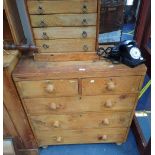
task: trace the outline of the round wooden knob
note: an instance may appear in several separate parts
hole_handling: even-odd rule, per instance
[[[113,105],[111,100],[107,100],[105,104],[105,107],[110,108],[113,106]]]
[[[58,142],[61,142],[62,141],[62,137],[60,136],[56,138],[57,143]]]
[[[99,136],[98,139],[101,140],[107,140],[108,136],[107,138],[107,135],[101,135],[103,136]]]
[[[106,118],[101,122],[105,125],[109,125],[109,120],[110,119]]]
[[[115,89],[115,85],[114,82],[110,81],[109,83],[108,81],[107,88],[107,89],[111,91]]]
[[[54,86],[52,84],[48,84],[46,88],[46,90],[48,93],[52,93],[54,90]]]
[[[55,121],[53,124],[54,127],[58,128],[60,126],[60,122],[59,121]]]
[[[49,105],[50,109],[55,110],[57,109],[57,105],[54,103],[52,103]]]

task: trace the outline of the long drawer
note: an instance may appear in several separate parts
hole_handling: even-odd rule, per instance
[[[93,96],[88,96],[74,97],[70,97],[50,98],[36,98],[24,99],[23,101],[28,113],[33,115],[34,114],[62,114],[67,113],[86,112],[94,112],[113,111],[129,111],[133,110],[135,103],[135,102],[137,95],[133,94],[123,94],[119,95],[113,95]]]
[[[90,129],[72,130],[58,130],[54,132],[52,130],[50,131],[40,131],[36,130],[36,132],[35,132],[39,146],[47,145],[51,145],[56,144],[56,145],[61,144],[68,144],[93,143],[97,143],[116,142],[120,142],[122,143],[125,139],[125,137],[127,130],[126,128],[105,128],[103,129]]]
[[[79,38],[83,39],[90,38],[95,38],[96,36],[96,27],[94,26],[90,26],[92,27],[56,27],[40,28],[33,28],[34,36],[35,39],[46,39],[44,40],[53,39],[62,39]],[[60,40],[56,41],[59,42],[59,41]],[[61,40],[60,41],[61,43]],[[86,41],[87,43],[87,40]]]
[[[30,119],[35,130],[40,130],[45,131],[52,130],[53,128],[53,132],[58,129],[77,129],[96,128],[115,127],[129,127],[131,112],[114,112],[116,113],[111,112],[107,112],[101,113],[94,112],[88,113],[88,112],[86,113],[78,113],[66,115],[62,114],[57,115],[51,114],[47,115],[31,116],[30,115]]]
[[[62,1],[54,0],[36,0],[27,0],[27,4],[29,13],[32,14],[43,14],[60,13],[92,13],[97,12],[97,0],[86,0],[88,1],[82,0],[60,0]]]
[[[85,95],[98,95],[102,94],[125,93],[136,93],[140,90],[139,89],[141,78],[141,76],[131,76],[125,77],[126,76],[122,77],[117,77],[99,78],[91,78],[83,79],[82,82],[82,94]]]
[[[67,26],[71,27],[72,26],[95,26],[97,21],[97,15],[96,13],[93,13],[89,14],[59,14],[43,15],[30,15],[30,18],[32,27],[52,27],[63,26],[61,27]]]
[[[95,44],[96,40],[95,38],[93,39],[64,39],[48,40],[36,40],[36,45],[40,48],[37,50],[41,53],[50,53],[55,52],[53,53],[62,52],[94,52],[95,50]]]
[[[20,93],[23,98],[34,97],[48,97],[65,96],[73,96],[78,94],[78,84],[77,80],[43,80],[39,81],[21,81],[16,83],[18,88],[20,91]]]

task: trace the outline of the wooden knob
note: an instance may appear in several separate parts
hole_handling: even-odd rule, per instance
[[[52,103],[49,105],[50,109],[55,110],[57,109],[57,105],[54,103]]]
[[[54,90],[54,86],[52,84],[48,84],[46,88],[46,90],[48,93],[52,93]]]
[[[58,121],[54,121],[53,126],[57,128],[60,127],[60,122]]]
[[[110,119],[106,118],[101,122],[105,125],[109,125],[109,120]]]
[[[107,135],[101,135],[103,136],[99,136],[98,139],[101,140],[107,140],[108,136],[107,138]]]
[[[108,81],[107,88],[107,89],[111,91],[115,89],[115,85],[114,82],[110,81],[109,83]]]
[[[113,106],[113,105],[111,100],[107,100],[105,104],[105,107],[110,108]]]
[[[57,142],[61,142],[62,141],[62,137],[60,136],[59,135],[56,139]]]

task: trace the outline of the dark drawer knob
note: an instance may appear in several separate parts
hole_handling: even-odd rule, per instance
[[[39,27],[46,27],[48,25],[42,20],[39,25]]]
[[[48,40],[49,38],[46,32],[43,32],[42,38]]]
[[[84,51],[88,51],[88,46],[86,45],[84,45],[83,48]]]
[[[86,19],[83,19],[82,24],[83,25],[88,25],[88,23]]]
[[[85,13],[89,12],[88,11],[87,6],[85,3],[82,8],[82,12]]]
[[[82,36],[83,38],[87,38],[87,32],[85,31],[83,31]]]
[[[39,6],[38,8],[38,12],[39,14],[43,14],[44,11],[42,7],[43,6]]]
[[[43,48],[46,49],[50,48],[49,47],[49,45],[45,44],[43,44]]]

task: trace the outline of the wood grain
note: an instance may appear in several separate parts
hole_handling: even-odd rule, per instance
[[[129,111],[133,110],[136,98],[137,95],[131,94],[121,94],[119,95],[113,95],[93,96],[89,96],[71,97],[51,98],[36,98],[24,99],[23,101],[28,113],[32,115],[43,114],[64,114],[80,112],[94,112],[117,111]],[[50,104],[53,103],[56,105],[56,109],[51,109]],[[107,107],[106,104],[107,101],[110,101],[112,105],[111,107]]]
[[[92,26],[88,27],[56,27],[40,28],[33,28],[34,36],[35,39],[48,39],[46,40],[51,39],[71,39],[75,38],[73,39],[81,38],[79,39],[95,38],[96,36],[96,28],[95,26]],[[47,43],[48,45],[48,40]],[[60,41],[61,43],[61,40]],[[87,43],[87,40],[86,41]]]
[[[71,0],[65,1],[65,0],[60,2],[60,1],[55,0],[49,1],[50,0],[42,1],[38,1],[36,0],[32,1],[28,0],[27,2],[28,10],[30,14],[40,14],[40,12],[43,14],[61,13],[83,13],[83,11],[86,11],[86,13],[93,13],[97,12],[97,0],[87,0],[87,2],[86,2],[83,0]],[[42,7],[42,11],[39,11],[38,10],[39,5],[40,6]],[[86,7],[86,9],[83,9],[84,4]]]
[[[41,27],[40,23],[43,21],[45,23],[45,27],[58,27],[56,26],[60,27],[69,26],[69,27],[74,26],[90,26],[94,25],[94,26],[96,25],[97,15],[96,13],[92,13],[90,14],[58,14],[42,15],[30,15],[30,18],[32,27]],[[86,23],[83,22],[83,20],[86,20]]]

